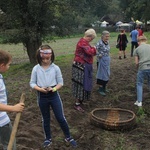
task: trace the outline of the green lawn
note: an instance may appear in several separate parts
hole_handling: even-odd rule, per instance
[[[43,44],[49,44],[54,50],[56,56],[68,55],[69,54],[74,54],[75,48],[78,41],[80,37],[70,37],[72,38],[57,39],[54,41],[48,42],[50,43],[43,42]],[[20,42],[19,44],[0,44],[0,49],[2,49],[8,51],[12,54],[13,58],[13,59],[17,60],[18,63],[20,63],[20,60],[25,60],[25,62],[29,62],[28,57],[26,50],[23,49],[23,46]],[[112,32],[110,35],[110,42],[111,50],[111,54],[116,54],[118,53],[118,49],[115,48],[117,37],[119,33],[117,32]],[[91,45],[95,45],[100,38],[101,36],[101,34],[97,34],[97,36],[91,43]],[[126,33],[129,41],[127,49],[130,49],[130,43],[131,39],[129,35],[129,33]],[[144,34],[146,35],[149,40],[150,38],[150,32],[145,32]]]

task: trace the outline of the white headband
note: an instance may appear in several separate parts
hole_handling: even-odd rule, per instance
[[[51,49],[41,50],[40,48],[40,53],[49,54],[53,53],[52,52],[52,50]]]

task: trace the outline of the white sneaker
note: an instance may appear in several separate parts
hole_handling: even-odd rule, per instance
[[[142,102],[139,102],[137,101],[133,104],[136,105],[139,107],[143,106],[142,105]]]
[[[136,105],[138,104],[138,101],[137,101],[133,104]]]
[[[140,107],[142,106],[142,102],[138,102],[137,106]]]

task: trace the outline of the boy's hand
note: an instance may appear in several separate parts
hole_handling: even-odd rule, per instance
[[[24,103],[19,103],[13,106],[14,112],[22,112],[24,108]]]

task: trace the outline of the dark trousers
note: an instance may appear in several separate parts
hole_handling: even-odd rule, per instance
[[[55,92],[50,92],[46,94],[44,93],[38,92],[38,101],[40,109],[42,114],[43,120],[43,126],[45,134],[47,140],[51,139],[51,135],[50,122],[50,107],[51,107],[58,122],[66,138],[69,138],[70,137],[70,133],[68,125],[64,115],[62,102],[59,95],[57,91]]]
[[[102,79],[97,79],[97,84],[101,86],[105,89],[108,82],[109,81],[100,80]]]
[[[7,123],[9,124],[4,125],[6,126],[0,127],[0,136],[1,142],[3,146],[3,150],[7,150],[7,149],[9,142],[12,130],[12,126],[11,123]],[[16,140],[15,138],[12,150],[16,150]]]
[[[131,45],[131,57],[133,57],[133,53],[135,47],[136,49],[138,46],[138,42],[133,42],[132,40]]]

